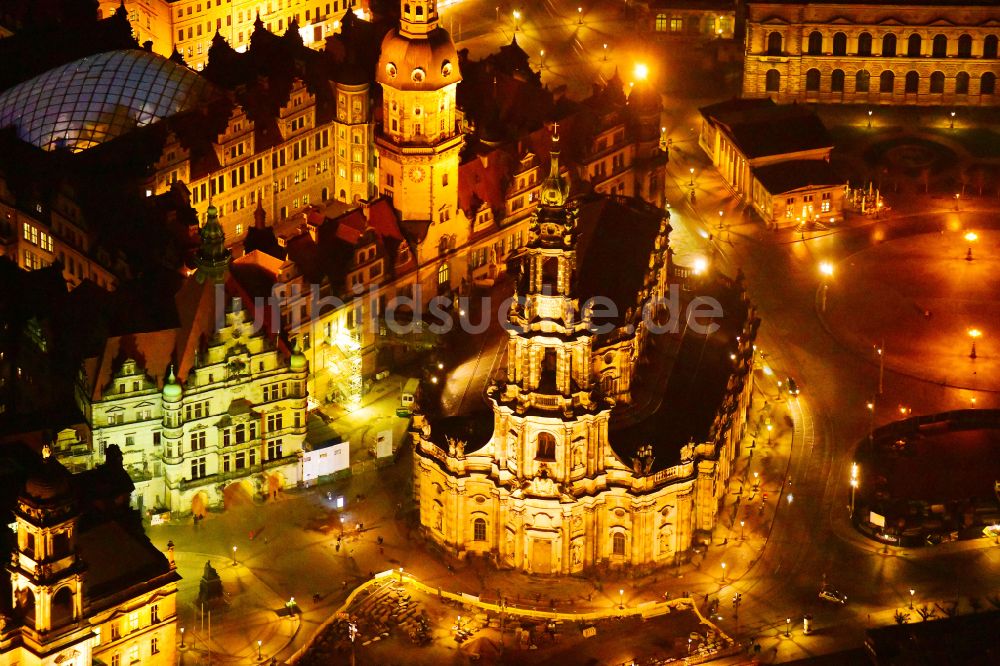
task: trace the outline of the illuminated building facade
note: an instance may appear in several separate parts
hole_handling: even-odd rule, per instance
[[[161,510],[202,515],[210,508],[268,496],[300,480],[300,456],[306,432],[306,359],[300,352],[284,353],[264,328],[256,327],[248,304],[229,296],[222,282],[227,279],[228,255],[214,209],[209,208],[209,220],[202,229],[203,244],[195,276],[187,280],[175,297],[179,321],[169,329],[109,337],[99,357],[87,360],[81,406],[91,426],[94,445],[90,464],[100,463],[112,443],[121,448],[125,466],[136,485],[135,506],[142,511]]]
[[[172,126],[146,189],[156,194],[166,191],[177,181],[185,182],[191,193],[191,203],[203,221],[209,204],[216,207],[230,244],[240,242],[255,222],[255,211],[259,206],[274,225],[306,207],[335,199],[352,205],[369,198],[374,190],[374,154],[368,82],[354,68],[344,67],[329,78],[317,75],[308,81],[295,77],[289,82],[260,63],[266,59],[287,63],[323,58],[301,46],[267,32],[258,20],[250,52],[238,55],[220,38],[214,40],[212,60],[204,76],[228,81],[233,73],[252,69],[256,75],[232,87],[229,115],[210,140],[202,130],[179,122]]]
[[[538,574],[568,574],[599,566],[630,567],[670,564],[693,544],[697,531],[712,529],[742,434],[752,386],[749,372],[755,323],[745,304],[727,332],[736,363],[726,353],[720,385],[698,397],[718,396],[722,403],[703,410],[711,424],[670,452],[655,441],[657,432],[673,430],[663,419],[684,420],[682,402],[665,395],[666,414],[655,413],[655,428],[615,426],[615,414],[636,402],[634,379],[654,348],[662,355],[666,340],[656,340],[640,312],[667,294],[671,272],[667,220],[658,209],[616,202],[601,196],[579,202],[567,199],[569,188],[554,152],[525,247],[517,255],[516,293],[526,300],[512,305],[506,372],[488,389],[493,414],[416,419],[414,488],[424,534],[459,556],[474,554],[491,557],[500,565]],[[596,333],[594,309],[583,304],[600,293],[622,307],[610,326]],[[614,226],[617,234],[603,232],[603,225]],[[664,467],[666,456],[680,459]]]
[[[799,105],[776,105],[771,99],[735,99],[700,108],[702,119],[699,143],[721,175],[739,197],[747,201],[768,227],[818,223],[830,224],[842,219],[846,180],[829,165],[834,142],[817,114]]]
[[[118,520],[98,514],[85,521],[87,510],[80,497],[92,494],[94,488],[84,491],[83,486],[101,481],[128,493],[128,479],[119,467],[105,466],[72,477],[54,458],[46,457],[40,469],[28,478],[14,508],[17,531],[15,551],[8,566],[13,598],[0,600],[0,663],[30,666],[89,666],[96,663],[111,664],[141,663],[156,666],[171,666],[177,662],[176,611],[177,575],[170,552],[166,558],[141,534],[127,528]]]
[[[649,3],[646,14],[647,28],[658,37],[669,38],[683,38],[704,40],[715,39],[733,39],[736,21],[736,3],[731,0],[655,0]]]
[[[996,105],[1000,100],[997,92],[999,25],[996,19],[996,4],[988,0],[903,3],[831,2],[750,2],[748,11],[743,88],[743,97],[770,97],[780,102],[801,101],[835,103],[915,105]]]
[[[126,0],[125,7],[134,36],[140,44],[151,40],[154,52],[167,56],[176,50],[193,69],[200,70],[206,66],[213,37],[218,33],[235,48],[242,51],[248,47],[258,15],[264,28],[279,35],[293,26],[307,45],[319,48],[325,43],[325,38],[337,31],[345,14],[358,9],[358,0]],[[99,10],[102,17],[112,15],[121,4],[120,0],[101,0]]]

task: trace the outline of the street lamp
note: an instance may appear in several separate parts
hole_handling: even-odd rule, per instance
[[[578,18],[578,23],[579,25],[583,25],[582,14],[582,7],[577,6]]]
[[[978,238],[978,235],[974,231],[969,231],[964,235],[964,239],[970,244],[967,249],[967,253],[965,257],[965,261],[973,261],[973,253],[971,244],[975,242]]]
[[[873,439],[874,419],[875,402],[872,400],[867,403],[867,408],[870,412],[869,437],[869,442],[871,443]]]
[[[608,44],[604,42],[603,47],[603,60],[606,61],[608,60],[607,54]]]
[[[184,636],[185,628],[181,626],[180,630],[181,638],[181,643],[180,648],[183,649],[185,648]]]
[[[718,211],[719,217],[719,222],[718,229],[721,230],[723,229],[724,210],[720,210]]]
[[[872,118],[873,112],[870,108],[867,112],[867,116],[868,118],[867,123],[867,127],[870,129],[872,126]]]
[[[744,531],[745,521],[741,519],[740,523],[741,529],[741,535],[740,537],[742,542],[744,539]]]
[[[257,640],[257,657],[258,661],[262,661],[262,655],[261,650],[262,642],[261,640]]]
[[[884,368],[884,342],[882,346],[875,346],[874,348],[878,356],[879,362],[879,378],[878,393],[880,396],[883,392]]]
[[[398,579],[401,584],[403,581],[403,568],[401,565],[398,570]]]
[[[772,441],[772,438],[773,424],[768,423],[766,427],[768,434],[768,445],[770,445]]]
[[[692,166],[689,170],[690,176],[689,186],[692,187],[694,186],[694,172],[695,170]]]
[[[915,592],[913,588],[909,589],[910,600],[909,605],[909,609],[912,610],[913,608],[913,599]]]
[[[722,561],[721,565],[722,575],[722,580],[723,584],[725,582],[726,570],[726,563]]]
[[[540,52],[540,68],[543,69],[545,65],[544,60],[545,52],[543,48]]]
[[[976,341],[982,334],[981,330],[976,328],[970,328],[967,332],[969,336],[972,340],[970,353],[969,357],[974,360],[977,358]]]
[[[850,483],[851,487],[851,517],[853,517],[855,510],[855,496],[856,490],[859,484],[859,471],[857,463],[852,463]]]
[[[623,589],[619,589],[619,596],[620,598],[619,609],[622,610],[624,609],[623,598]]]
[[[755,471],[753,474],[754,478],[754,490],[758,489],[759,481],[759,473]]]
[[[827,296],[829,281],[834,273],[834,267],[832,263],[828,261],[822,261],[819,266],[820,273],[823,275],[824,280],[821,289],[821,311],[826,312]]]
[[[647,79],[649,73],[648,66],[643,63],[637,63],[634,67],[634,75],[636,79],[641,81]]]
[[[956,113],[954,110],[950,112],[950,129],[954,129],[954,125]]]
[[[702,275],[707,271],[708,265],[707,260],[700,257],[695,260],[692,269],[693,274],[698,275]]]
[[[232,546],[232,560],[233,566],[237,566],[236,554],[237,550],[237,546],[233,545],[235,546]]]
[[[790,637],[790,626],[791,620],[790,618],[786,618],[786,638]]]
[[[512,14],[514,21],[514,30],[516,33],[519,29],[519,22],[522,16],[521,12],[518,10],[514,10]]]

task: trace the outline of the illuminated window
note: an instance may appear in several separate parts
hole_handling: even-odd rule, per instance
[[[667,30],[668,20],[666,14],[657,14],[655,21],[655,30],[659,32],[663,32]]]
[[[139,626],[139,615],[138,611],[134,611],[129,614],[128,619],[128,631],[131,632],[138,630]]]

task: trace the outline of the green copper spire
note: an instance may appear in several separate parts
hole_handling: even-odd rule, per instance
[[[200,283],[210,279],[216,282],[223,282],[231,257],[231,253],[225,246],[225,233],[218,220],[217,211],[213,204],[208,206],[206,222],[200,231],[201,245],[197,253],[195,261],[196,267],[196,278]]]
[[[561,174],[559,163],[559,144],[558,123],[555,123],[553,128],[550,165],[550,173],[543,183],[540,196],[542,205],[549,207],[562,207],[567,200],[569,192],[569,184]]]

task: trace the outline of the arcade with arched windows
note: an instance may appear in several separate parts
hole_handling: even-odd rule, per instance
[[[827,6],[823,3],[811,3],[806,21],[804,4],[754,4],[749,7],[743,91],[743,97],[770,97],[778,102],[801,101],[835,103],[925,105],[1000,105],[995,81],[1000,67],[998,52],[1000,26],[990,19],[991,8],[971,5],[949,15],[947,22],[939,21],[941,8],[873,5]],[[953,16],[962,16],[962,24],[954,25]],[[856,20],[855,24],[844,23],[843,18]]]

